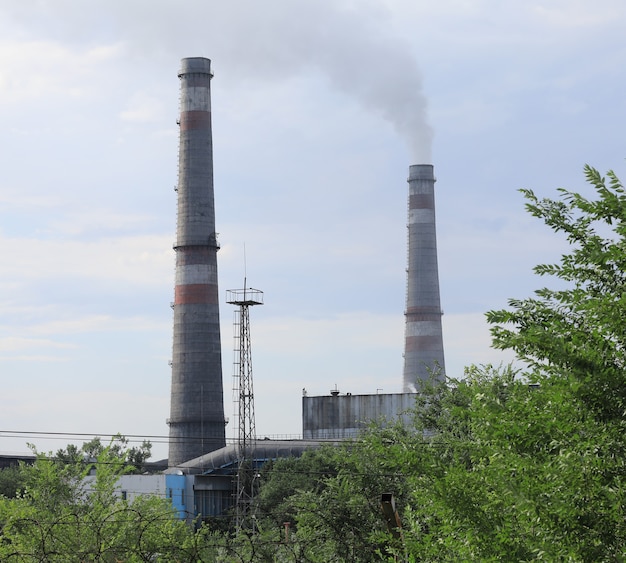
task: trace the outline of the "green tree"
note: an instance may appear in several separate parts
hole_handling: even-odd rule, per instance
[[[462,379],[425,385],[417,401],[412,427],[376,428],[332,457],[333,470],[317,480],[271,476],[265,482],[278,484],[268,496],[296,521],[296,540],[302,561],[362,561],[394,557],[416,561],[623,561],[626,557],[626,441],[624,417],[626,410],[625,314],[626,238],[626,195],[617,177],[609,171],[606,179],[589,166],[584,172],[596,195],[591,199],[561,189],[559,200],[539,199],[529,190],[524,190],[528,210],[559,234],[564,233],[572,248],[558,264],[537,266],[536,273],[556,277],[556,289],[540,288],[532,299],[511,300],[506,310],[488,312],[495,346],[514,350],[527,367],[519,373],[509,367],[471,366]],[[393,539],[382,523],[377,504],[382,491],[395,494],[403,524],[401,540]],[[288,467],[297,472],[299,461]]]
[[[198,532],[178,519],[169,501],[155,496],[141,497],[131,504],[122,499],[116,492],[116,481],[130,469],[123,450],[105,447],[87,464],[82,459],[66,462],[54,456],[38,454],[34,466],[24,468],[26,486],[23,494],[12,499],[0,498],[0,561],[11,561],[79,562],[88,561],[112,562],[121,560],[129,562],[150,561],[198,561],[202,551],[209,548],[201,541],[207,533],[203,529]],[[95,477],[87,478],[94,464],[97,469]]]
[[[23,487],[23,478],[21,470],[18,464],[0,469],[0,496],[12,498],[16,496],[20,492]]]
[[[77,463],[82,462],[87,463],[91,460],[96,459],[106,448],[110,454],[117,457],[130,467],[128,471],[131,473],[139,473],[143,472],[146,461],[150,458],[152,445],[150,441],[144,440],[140,446],[128,447],[129,440],[121,434],[116,434],[108,445],[103,444],[100,437],[95,437],[91,440],[85,443],[79,448],[73,444],[69,444],[66,448],[57,450],[56,457],[59,461],[66,463]]]
[[[406,559],[413,561],[594,561],[619,560],[625,547],[623,461],[611,454],[617,437],[605,423],[593,419],[566,380],[558,377],[536,388],[510,368],[470,367],[462,380],[428,386],[417,401],[413,427],[375,428],[348,447],[336,449],[335,471],[314,486],[306,483],[287,498],[295,512],[296,532],[294,540],[302,561],[364,561]],[[380,492],[394,493],[403,524],[401,539],[392,536],[386,528],[380,508]]]
[[[626,410],[626,386],[624,382],[624,370],[626,366],[626,325],[624,321],[626,310],[626,194],[620,181],[611,170],[606,178],[593,168],[585,166],[585,174],[596,195],[593,200],[561,188],[559,199],[540,199],[530,190],[523,190],[529,212],[542,220],[557,233],[564,235],[572,248],[558,263],[537,265],[536,274],[557,278],[559,287],[555,289],[543,288],[535,292],[535,298],[509,300],[510,309],[489,312],[486,317],[493,326],[492,331],[494,347],[513,350],[535,370],[538,377],[566,377],[576,383],[578,396],[595,416],[602,420],[621,420]]]
[[[622,460],[614,459],[606,448],[612,447],[614,438],[604,424],[590,418],[566,381],[558,378],[536,389],[509,370],[471,368],[463,381],[441,388],[436,399],[440,430],[432,435],[417,433],[413,439],[399,441],[387,455],[401,455],[402,463],[410,473],[411,493],[403,509],[406,519],[405,538],[408,550],[416,560],[464,560],[499,561],[561,560],[596,561],[609,560],[619,554],[624,540]],[[432,421],[432,414],[426,406],[422,423]],[[456,422],[463,432],[454,429]]]
[[[402,478],[394,468],[387,474],[386,461],[371,454],[376,453],[364,448],[365,442],[355,441],[305,452],[300,458],[279,460],[264,469],[261,480],[262,484],[257,502],[260,529],[265,533],[258,541],[276,541],[276,537],[285,536],[278,550],[287,561],[349,561],[353,562],[381,560],[390,540],[380,506],[381,494],[391,489],[400,494]],[[284,529],[284,522],[289,522],[288,530]]]
[[[318,494],[324,487],[325,481],[330,477],[337,474],[336,448],[330,445],[316,450],[305,451],[300,457],[282,458],[266,464],[262,469],[260,479],[261,486],[255,501],[255,512],[258,518],[263,520],[265,526],[273,526],[282,529],[285,522],[289,522],[294,532],[298,509],[293,500],[294,495],[302,491],[308,491]]]

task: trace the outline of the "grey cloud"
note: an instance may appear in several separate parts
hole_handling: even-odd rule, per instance
[[[427,120],[427,105],[417,61],[408,43],[392,35],[389,26],[381,25],[388,13],[377,4],[368,2],[353,4],[339,0],[303,0],[298,2],[278,0],[264,2],[238,1],[226,3],[217,1],[151,2],[140,0],[82,2],[74,0],[58,0],[54,2],[41,2],[38,7],[39,23],[36,27],[41,33],[93,44],[94,40],[109,43],[125,41],[130,57],[148,64],[161,63],[188,56],[208,56],[226,81],[249,85],[253,82],[282,80],[303,72],[317,72],[339,90],[389,121],[407,145],[415,162],[431,162],[432,131]],[[2,8],[17,19],[32,17],[32,5],[29,10],[20,2],[11,2]]]

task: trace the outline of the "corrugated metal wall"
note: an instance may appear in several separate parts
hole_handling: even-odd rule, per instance
[[[412,393],[394,394],[358,395],[304,396],[302,402],[303,439],[336,439],[353,438],[365,429],[372,421],[379,421],[385,425],[400,419],[404,424],[410,424],[411,416],[409,412],[414,406],[417,394]]]

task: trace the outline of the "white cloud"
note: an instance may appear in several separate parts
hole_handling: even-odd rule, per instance
[[[311,356],[323,360],[324,354],[320,353],[329,346],[343,350],[348,354],[361,350],[401,349],[403,334],[403,315],[379,315],[364,311],[355,311],[336,315],[326,318],[315,318],[309,319],[298,317],[259,319],[254,328],[258,345],[269,351],[291,355],[290,350],[297,350],[297,354],[304,358]],[[322,341],[325,345],[320,348]]]
[[[146,214],[121,212],[116,209],[96,208],[80,209],[70,208],[66,210],[57,205],[56,213],[52,215],[48,221],[46,231],[54,237],[63,236],[71,237],[101,235],[101,233],[117,233],[130,230],[137,232],[147,231],[156,218]],[[68,206],[70,201],[65,201]]]
[[[548,2],[544,1],[528,2],[527,7],[536,24],[557,29],[561,28],[572,29],[577,32],[593,30],[613,23],[626,15],[626,8],[623,2],[612,0],[605,0],[592,5],[584,0],[561,0]]]
[[[149,318],[136,316],[114,317],[110,315],[90,315],[88,316],[79,316],[46,321],[34,324],[27,328],[28,332],[33,334],[64,335],[92,333],[115,332],[121,331],[146,333],[156,330],[162,330],[170,324],[160,324],[153,318]]]
[[[55,340],[26,338],[22,337],[0,337],[0,355],[9,352],[19,352],[33,348],[38,350],[44,348],[60,348],[62,349],[73,348],[74,346],[68,343],[53,341]]]
[[[60,194],[28,194],[21,193],[18,189],[13,186],[5,186],[0,189],[0,210],[14,212],[17,210],[23,211],[27,210],[31,212],[35,209],[39,208],[46,209],[57,207],[60,201]]]
[[[102,436],[104,440],[116,433],[143,436],[162,436],[167,434],[163,412],[167,412],[168,402],[166,397],[143,392],[140,401],[136,394],[123,390],[100,389],[96,391],[66,387],[58,388],[54,384],[34,386],[25,381],[20,384],[15,384],[3,389],[3,407],[0,417],[2,452],[9,450],[27,452],[26,442],[34,442],[40,451],[55,451],[71,442],[80,445],[95,436]],[[162,438],[151,438],[153,445],[153,460],[167,458],[167,448]],[[56,436],[50,432],[80,433],[84,436]],[[135,445],[138,439],[133,437],[130,445]],[[9,429],[17,432],[7,433]]]
[[[39,103],[57,97],[77,98],[92,95],[103,78],[100,74],[102,64],[118,60],[122,54],[124,49],[121,43],[97,47],[92,49],[69,46],[57,41],[44,40],[10,41],[0,41],[0,99],[5,106]]]
[[[215,70],[213,101],[217,228],[223,248],[218,255],[221,290],[238,285],[243,275],[243,243],[247,243],[249,281],[266,291],[266,305],[252,313],[259,432],[290,433],[300,426],[300,390],[326,394],[335,384],[348,392],[392,391],[401,387],[406,253],[406,172],[410,161],[399,135],[385,119],[402,129],[407,109],[422,111],[425,99],[410,95],[422,75],[436,137],[437,211],[447,373],[458,376],[469,363],[499,363],[500,353],[492,350],[482,308],[503,306],[506,296],[528,295],[538,285],[530,271],[533,265],[561,254],[559,238],[530,224],[516,188],[526,186],[551,195],[555,186],[581,187],[583,162],[619,169],[624,158],[618,123],[624,121],[624,2],[451,0],[429,3],[404,0],[269,2],[201,0],[150,4],[137,0],[112,0],[36,2],[7,0],[0,5],[0,110],[6,123],[0,134],[5,156],[0,191],[1,230],[3,374],[20,392],[4,390],[0,402],[0,426],[156,434],[166,432],[171,316],[168,304],[173,294],[177,111],[179,59],[186,56],[211,56]],[[231,308],[222,305],[224,374],[228,382],[232,343]]]
[[[147,94],[143,92],[138,92],[133,95],[129,101],[127,107],[120,115],[121,119],[125,121],[143,123],[156,121],[161,118],[164,112],[164,108],[161,99],[152,95]]]
[[[488,324],[483,313],[471,313],[469,314],[446,314],[442,317],[445,350],[446,372],[450,377],[461,378],[464,372],[464,368],[473,365],[483,365],[490,364],[496,366],[513,362],[515,358],[513,352],[491,349],[491,337]]]
[[[70,284],[90,278],[117,284],[132,284],[136,286],[150,286],[173,287],[174,257],[171,248],[173,238],[163,235],[140,235],[111,237],[94,240],[61,239],[53,240],[13,237],[0,237],[0,257],[7,266],[3,272],[4,281],[19,278],[24,281],[39,281],[54,279],[66,279]]]

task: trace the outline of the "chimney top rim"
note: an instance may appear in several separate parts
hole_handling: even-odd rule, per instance
[[[178,74],[180,76],[187,74],[193,73],[208,74],[212,76],[211,65],[211,60],[204,57],[189,57],[181,59],[181,68]]]

